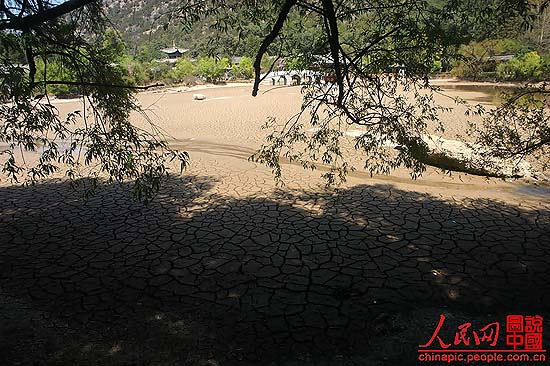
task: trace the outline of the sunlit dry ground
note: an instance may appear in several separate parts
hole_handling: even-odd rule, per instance
[[[236,170],[245,169],[248,177],[257,176],[271,180],[269,170],[247,160],[263,144],[270,130],[261,129],[269,117],[275,117],[279,123],[284,123],[301,109],[301,87],[276,87],[262,86],[260,94],[256,97],[251,97],[251,85],[234,87],[229,85],[198,90],[183,91],[186,88],[169,88],[139,94],[138,100],[147,113],[150,121],[163,130],[173,146],[189,152],[194,169],[216,174],[210,167],[221,162],[224,167],[235,166]],[[490,195],[492,191],[506,191],[523,189],[521,184],[508,184],[496,179],[488,179],[456,173],[451,177],[436,169],[429,168],[420,179],[412,182],[408,169],[398,169],[389,176],[376,176],[373,181],[364,169],[364,156],[352,148],[354,144],[354,133],[362,128],[349,125],[347,139],[344,145],[348,158],[358,170],[350,175],[359,179],[350,184],[380,181],[405,185],[411,189],[438,194],[451,195],[466,190],[470,196],[480,191],[482,196]],[[452,98],[457,97],[463,98],[473,105],[479,103],[490,109],[493,97],[486,94],[483,90],[466,91],[449,88],[461,83],[447,80],[435,80],[433,84],[443,86],[443,95],[435,95],[435,101],[444,107],[454,108],[452,112],[440,114],[445,131],[439,132],[435,124],[429,125],[429,133],[434,133],[448,139],[457,139],[457,135],[464,137],[469,121],[479,122],[479,117],[465,117],[465,107],[456,104]],[[318,178],[323,172],[302,172],[286,165],[283,171],[287,183],[301,187],[323,184]],[[81,108],[80,103],[61,101],[57,106],[63,114]],[[133,118],[137,124],[147,127],[148,122],[136,114]],[[208,99],[202,101],[193,100],[193,93],[204,93]],[[251,190],[271,188],[274,183],[270,183]],[[453,186],[456,192],[444,193]]]

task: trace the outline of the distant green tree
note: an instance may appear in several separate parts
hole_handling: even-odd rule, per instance
[[[511,60],[499,64],[496,69],[497,75],[501,80],[538,80],[543,75],[544,69],[543,59],[540,56],[536,51],[531,51],[519,57],[515,57]]]
[[[479,79],[484,72],[494,72],[496,67],[495,62],[492,58],[497,55],[525,53],[529,46],[523,44],[518,41],[510,39],[488,39],[481,41],[473,41],[466,45],[461,45],[459,49],[457,61],[455,66],[452,71],[453,75],[466,78]]]
[[[536,80],[541,76],[543,64],[542,59],[536,51],[532,51],[525,54],[519,58],[520,62],[519,68],[520,74],[523,78],[528,79],[532,78]]]
[[[168,173],[170,160],[178,160],[182,169],[188,163],[188,154],[170,149],[163,137],[153,128],[148,130],[134,126],[129,119],[130,112],[141,110],[133,97],[134,86],[127,82],[121,61],[123,45],[116,33],[107,29],[102,10],[102,2],[93,0],[69,0],[64,2],[45,0],[12,0],[0,2],[0,99],[11,103],[0,104],[0,140],[7,146],[0,151],[2,172],[14,182],[32,183],[48,177],[56,172],[67,177],[74,183],[92,182],[90,189],[104,181],[132,181],[136,197],[147,201],[155,194]],[[86,103],[87,113],[76,112],[63,116],[49,100],[51,89],[77,93]],[[32,163],[15,152],[34,152],[39,155]],[[25,67],[20,67],[21,55],[24,55]],[[79,180],[85,176],[92,180]]]
[[[131,85],[138,86],[142,86],[148,84],[151,80],[148,75],[147,68],[148,64],[145,64],[137,60],[133,57],[125,55],[120,61],[125,75],[125,80]]]
[[[432,67],[430,71],[432,73],[437,73],[441,72],[443,68],[442,61],[440,60],[435,60]]]
[[[211,82],[218,82],[222,79],[226,72],[229,67],[229,58],[223,58],[219,59],[212,57],[204,57],[199,59],[197,67],[199,76],[203,77],[206,81]]]
[[[53,55],[49,57],[39,58],[36,61],[37,70],[40,70],[37,77],[38,81],[57,80],[65,82],[69,82],[75,79],[76,75],[70,66],[64,64],[65,60],[63,58]],[[66,84],[52,84],[46,86],[46,92],[59,97],[70,96],[75,96],[78,92],[78,86]]]
[[[192,76],[198,76],[198,70],[196,65],[188,59],[184,58],[180,58],[176,63],[175,67],[172,71],[172,76],[173,80],[177,82],[181,82],[188,78]]]
[[[250,79],[254,76],[253,60],[247,56],[241,58],[241,60],[239,64],[232,65],[231,70],[231,76],[240,79]]]
[[[150,65],[147,69],[147,73],[150,80],[157,81],[165,83],[173,83],[173,77],[172,73],[173,69],[171,65],[164,62],[154,61],[147,65]]]
[[[163,57],[162,53],[160,50],[165,47],[165,43],[161,41],[157,40],[151,41],[145,41],[139,44],[137,48],[136,47],[137,52],[135,56],[136,60],[137,60],[143,63],[147,63],[152,61]]]
[[[297,56],[293,56],[285,58],[285,69],[288,70],[303,70],[307,69],[309,65],[308,62],[304,56],[298,55]]]
[[[107,28],[103,35],[103,40],[102,45],[103,51],[107,54],[110,59],[118,61],[124,57],[126,50],[126,46],[124,41],[121,36],[117,31],[112,28]]]

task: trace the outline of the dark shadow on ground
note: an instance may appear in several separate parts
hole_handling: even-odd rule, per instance
[[[215,179],[197,176],[171,179],[157,199],[147,207],[134,202],[124,186],[110,186],[85,202],[65,184],[53,182],[28,188],[0,188],[0,288],[10,296],[30,302],[32,307],[76,327],[122,334],[152,319],[184,320],[201,325],[192,329],[197,348],[212,350],[229,360],[309,353],[342,354],[368,351],[369,339],[382,316],[427,307],[458,309],[474,314],[515,312],[544,313],[550,303],[550,213],[547,207],[514,206],[491,200],[473,199],[451,203],[432,196],[399,190],[387,185],[358,186],[336,195],[332,193],[288,192],[271,197],[233,198],[217,194]]]

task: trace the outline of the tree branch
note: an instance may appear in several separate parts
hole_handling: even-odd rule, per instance
[[[88,82],[80,81],[72,81],[50,80],[45,81],[38,81],[34,84],[55,85],[61,85],[84,86],[98,87],[111,88],[115,88],[145,90],[155,87],[165,86],[161,83],[144,86],[118,85],[116,84],[105,84]]]
[[[70,0],[51,8],[49,8],[35,14],[29,15],[19,19],[13,19],[6,23],[0,24],[0,30],[10,29],[17,30],[22,30],[26,28],[32,28],[44,23],[58,18],[73,11],[82,7],[98,1],[100,0]]]
[[[264,55],[267,51],[269,47],[273,42],[276,38],[280,32],[289,13],[292,7],[296,4],[297,0],[286,0],[279,14],[278,18],[271,31],[264,39],[256,55],[256,58],[254,63],[255,77],[252,95],[257,97],[260,81],[261,83],[260,73],[261,75],[261,61]]]
[[[338,90],[337,106],[341,108],[344,96],[344,88],[342,71],[340,61],[339,49],[340,47],[337,20],[334,7],[332,0],[323,0],[322,4],[323,4],[324,15],[327,23],[327,32],[331,54],[333,59],[336,81],[339,91]]]
[[[323,15],[323,13],[322,9],[313,4],[311,4],[303,0],[299,0],[298,3],[298,5],[311,11],[320,15]]]
[[[545,137],[547,138],[541,138],[538,142],[534,143],[529,143],[529,142],[523,147],[515,151],[510,151],[510,157],[516,157],[514,156],[529,154],[545,146],[550,144],[550,137]]]

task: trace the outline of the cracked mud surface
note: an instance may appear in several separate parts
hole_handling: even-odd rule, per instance
[[[227,196],[215,189],[216,183],[210,177],[193,176],[172,180],[153,204],[143,209],[120,187],[111,187],[84,203],[63,184],[54,182],[30,188],[2,188],[0,227],[2,289],[13,296],[29,299],[35,307],[77,324],[98,328],[135,321],[146,314],[162,313],[177,314],[203,320],[216,335],[212,347],[228,347],[261,353],[277,351],[339,350],[363,343],[371,320],[381,313],[426,306],[454,306],[479,311],[506,309],[542,310],[550,304],[549,277],[550,212],[546,206],[512,205],[488,199],[465,199],[460,202],[442,200],[429,195],[399,190],[387,185],[361,185],[350,188],[337,195],[331,193],[283,192],[239,198]]]
[[[319,189],[315,173],[288,166],[293,182],[283,189],[275,189],[269,171],[246,161],[247,150],[195,143],[190,150],[194,164],[184,177],[171,177],[157,198],[147,208],[133,201],[126,186],[108,186],[86,202],[66,184],[55,180],[27,188],[0,186],[0,288],[6,295],[21,300],[55,320],[94,331],[119,330],[136,327],[150,317],[163,316],[202,324],[199,348],[212,349],[230,358],[264,357],[284,353],[339,353],[368,351],[367,341],[381,316],[425,308],[456,309],[474,314],[501,313],[508,311],[544,312],[550,304],[550,204],[545,193],[531,196],[516,192],[521,186],[466,178],[462,181],[428,174],[428,180],[406,183],[398,176],[385,179],[354,176],[339,194]]]

